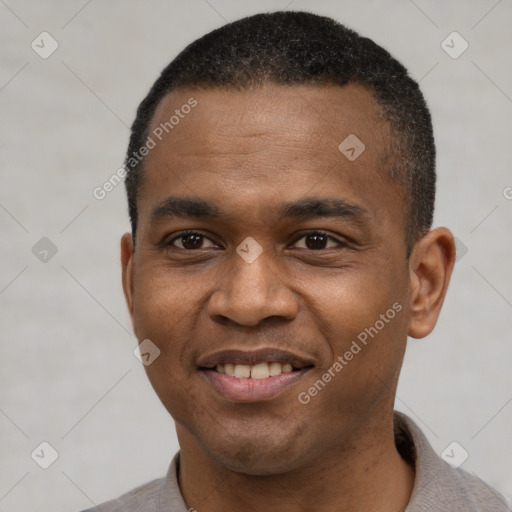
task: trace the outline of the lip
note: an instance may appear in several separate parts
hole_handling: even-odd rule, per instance
[[[271,400],[287,390],[301,380],[315,365],[315,360],[308,356],[274,347],[264,347],[259,349],[249,350],[229,349],[215,352],[211,354],[206,354],[198,359],[198,367],[210,386],[217,392],[230,401],[247,403]],[[218,365],[230,363],[235,364],[255,365],[265,363],[277,362],[292,365],[293,371],[262,379],[240,378],[219,373],[213,369]]]
[[[234,402],[241,402],[246,403],[268,401],[273,399],[299,382],[311,368],[307,367],[287,373],[262,379],[240,378],[219,373],[214,370],[203,368],[201,372],[213,388],[225,398]]]
[[[237,364],[254,365],[266,362],[279,362],[283,364],[288,363],[292,365],[295,369],[301,369],[308,366],[314,366],[316,362],[309,357],[301,355],[288,351],[277,348],[269,347],[265,347],[259,349],[250,351],[233,349],[218,351],[212,354],[200,357],[198,361],[198,365],[200,369],[214,368],[216,365],[230,363]]]

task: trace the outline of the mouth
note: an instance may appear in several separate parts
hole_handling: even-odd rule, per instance
[[[248,352],[233,350],[220,352],[204,358],[200,362],[199,369],[216,392],[232,402],[254,402],[271,400],[279,395],[302,379],[302,377],[315,366],[311,360],[285,351],[272,349],[265,349],[257,351]]]

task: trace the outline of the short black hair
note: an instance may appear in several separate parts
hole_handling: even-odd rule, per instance
[[[268,83],[287,85],[345,85],[349,83],[359,83],[371,92],[390,128],[392,157],[389,171],[391,176],[403,182],[408,209],[406,216],[406,239],[409,255],[413,244],[431,228],[435,198],[435,146],[430,113],[418,84],[408,74],[407,69],[379,45],[330,18],[300,11],[279,11],[250,16],[225,25],[203,36],[186,47],[162,72],[139,107],[133,124],[125,162],[126,178],[125,182],[132,233],[135,241],[137,226],[137,196],[143,181],[143,159],[134,159],[133,155],[146,143],[154,113],[161,100],[171,91],[180,88],[220,88],[228,90],[250,89]]]

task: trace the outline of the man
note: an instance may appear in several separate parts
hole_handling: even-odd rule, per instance
[[[104,511],[266,511],[406,512],[509,511],[504,498],[477,478],[449,466],[436,455],[416,424],[392,408],[408,335],[419,339],[433,331],[447,290],[455,258],[454,238],[447,228],[431,229],[435,191],[435,150],[430,114],[418,87],[401,64],[380,47],[330,19],[301,12],[278,12],[248,17],[214,31],[189,45],[162,73],[137,111],[126,159],[126,183],[132,231],[121,242],[124,293],[150,382],[175,421],[180,447],[165,478],[148,483],[97,509]]]

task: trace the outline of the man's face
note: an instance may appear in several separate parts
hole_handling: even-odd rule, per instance
[[[161,103],[152,122],[150,133],[192,97],[198,102],[146,156],[143,188],[138,198],[137,248],[130,258],[129,235],[124,237],[125,289],[137,340],[150,339],[162,353],[145,369],[156,392],[176,422],[181,449],[201,450],[217,462],[233,470],[253,474],[273,474],[299,467],[333,450],[348,450],[390,416],[407,334],[410,280],[405,241],[405,206],[400,185],[387,177],[391,161],[389,132],[370,93],[358,85],[313,87],[272,85],[248,91],[186,90],[172,92]],[[215,363],[273,363],[292,362],[294,371],[259,379],[245,379],[216,372]],[[168,198],[205,201],[211,207],[175,210]],[[353,138],[349,139],[343,153],[337,146],[353,133],[366,147],[354,161]],[[265,364],[252,373],[265,376]],[[271,364],[274,371],[290,369]],[[248,368],[237,368],[240,376]]]

